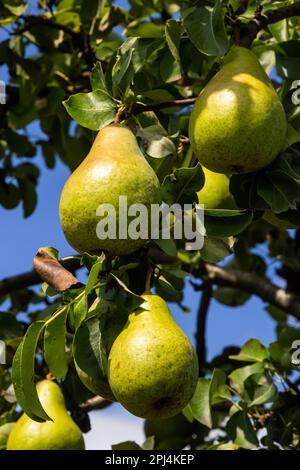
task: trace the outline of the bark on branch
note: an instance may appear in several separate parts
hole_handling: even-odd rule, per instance
[[[300,319],[300,296],[294,294],[283,288],[278,287],[267,280],[251,272],[227,269],[207,262],[203,262],[199,270],[193,274],[199,277],[203,277],[213,284],[232,287],[249,293],[257,296],[274,306],[295,317]],[[41,279],[35,271],[29,271],[29,272],[8,278],[0,281],[0,297],[20,289],[29,287],[40,283]],[[78,258],[70,258],[60,262],[66,269],[72,272],[82,267]],[[156,254],[155,261],[159,265],[158,257]],[[170,261],[176,261],[176,258],[171,258]]]
[[[199,361],[200,375],[204,375],[204,370],[206,362],[206,356],[207,352],[206,343],[206,331],[207,317],[212,296],[212,286],[211,282],[205,282],[204,280],[203,287],[197,317],[196,345],[198,360]]]
[[[144,105],[140,103],[134,103],[130,110],[126,108],[120,108],[117,114],[114,122],[117,124],[121,123],[125,119],[126,119],[132,115],[136,115],[143,112],[152,111],[156,111],[172,107],[184,107],[189,106],[195,103],[197,97],[190,97],[192,98],[178,99],[174,100],[150,105]]]
[[[286,19],[300,15],[300,2],[293,3],[294,4],[271,11],[264,13],[260,11],[256,13],[255,18],[247,23],[237,22],[234,31],[235,35],[235,39],[239,46],[250,47],[253,41],[261,30],[266,29],[268,25],[276,23],[284,19]]]
[[[300,296],[294,294],[269,282],[269,281],[251,272],[247,272],[223,268],[210,263],[204,262],[201,267],[199,274],[205,276],[213,283],[219,285],[232,287],[255,295],[274,306],[280,308],[285,312],[292,315],[300,320]]]

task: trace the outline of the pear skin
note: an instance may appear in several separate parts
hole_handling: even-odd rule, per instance
[[[205,177],[205,183],[203,187],[197,194],[199,203],[204,205],[205,209],[236,209],[237,207],[233,196],[229,190],[229,179],[227,175],[222,174],[213,172],[204,167],[202,167]]]
[[[212,171],[227,174],[233,174],[253,172],[265,167],[277,156],[284,147],[286,138],[287,128],[286,116],[282,105],[268,77],[261,66],[255,54],[248,49],[242,47],[234,46],[225,57],[222,67],[201,92],[192,111],[189,126],[189,134],[193,150],[202,165]]]
[[[149,211],[150,206],[161,202],[160,189],[158,178],[140,151],[135,137],[129,129],[121,126],[111,125],[100,130],[94,142],[88,155],[68,179],[62,191],[59,208],[61,225],[67,240],[72,247],[79,252],[98,253],[103,250],[119,256],[131,254],[143,246],[146,240],[129,238],[125,239],[119,238],[119,196],[127,196],[127,203],[128,207],[133,204],[144,204]],[[97,237],[96,228],[102,217],[96,215],[96,210],[102,204],[110,204],[116,209],[116,239],[107,238],[102,240]]]
[[[53,421],[37,422],[31,419],[24,413],[13,428],[9,436],[7,443],[7,450],[84,450],[85,447],[83,438],[80,429],[68,414],[66,409],[63,395],[59,387],[55,382],[48,380],[44,380],[38,384],[37,389],[40,401],[47,414],[51,417]]]
[[[108,377],[111,388],[116,398],[128,411],[137,416],[149,419],[160,419],[177,415],[187,404],[194,394],[198,375],[198,363],[195,351],[190,341],[174,320],[165,301],[157,295],[143,295],[144,303],[135,311],[129,315],[128,321],[121,333],[114,342],[109,356],[108,367]]]

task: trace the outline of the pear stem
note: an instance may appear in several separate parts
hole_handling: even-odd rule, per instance
[[[186,167],[186,168],[190,167],[193,155],[193,151],[191,146],[190,145],[186,153],[186,154],[182,163],[182,167]]]
[[[153,273],[153,268],[151,264],[149,264],[149,265],[146,278],[145,287],[145,294],[151,294],[151,281]]]

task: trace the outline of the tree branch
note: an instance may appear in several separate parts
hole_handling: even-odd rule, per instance
[[[207,317],[212,295],[212,286],[210,282],[204,281],[202,293],[198,311],[197,316],[196,342],[196,347],[198,358],[200,371],[203,372],[204,367],[206,363],[206,331]]]
[[[294,4],[271,11],[264,13],[258,11],[255,16],[254,19],[245,24],[240,21],[237,22],[234,28],[235,41],[241,46],[246,47],[250,47],[253,41],[257,35],[262,29],[266,29],[269,24],[273,24],[285,19],[300,15],[300,2],[293,3]]]
[[[105,408],[112,404],[112,402],[103,398],[104,397],[98,396],[96,396],[89,399],[85,402],[79,405],[80,409],[84,410],[85,412],[89,412],[93,410],[97,410]]]
[[[193,97],[189,98],[183,99],[178,99],[161,103],[149,105],[144,105],[140,103],[134,103],[130,110],[127,108],[120,108],[117,114],[114,122],[118,124],[119,123],[126,119],[131,115],[136,115],[143,112],[152,111],[156,111],[161,109],[165,109],[171,107],[183,107],[191,105],[195,103],[197,97]]]
[[[203,262],[197,272],[193,273],[196,277],[206,276],[209,281],[213,284],[227,286],[241,290],[257,296],[263,300],[277,307],[299,319],[300,319],[300,296],[294,294],[283,288],[280,288],[254,273],[228,269],[209,263]],[[40,277],[33,270],[25,273],[5,279],[0,282],[0,297],[17,290],[39,284],[41,281]],[[82,267],[79,259],[73,258],[63,260],[59,262],[68,270],[73,272]],[[159,263],[160,259],[157,253],[151,257],[153,262]],[[176,261],[176,258],[170,258],[168,262]]]
[[[294,294],[273,284],[254,273],[222,268],[211,263],[203,262],[200,268],[199,274],[204,275],[213,283],[219,285],[232,287],[255,295],[274,306],[279,308],[289,314],[291,314],[300,320],[300,296]]]

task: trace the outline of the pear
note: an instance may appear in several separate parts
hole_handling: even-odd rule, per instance
[[[8,438],[8,437],[12,430],[15,425],[15,423],[6,423],[0,426],[0,450],[6,449],[6,445]]]
[[[66,182],[61,195],[59,211],[62,228],[70,245],[79,252],[98,253],[102,250],[107,251],[114,255],[129,255],[144,245],[145,240],[128,238],[123,239],[119,237],[119,196],[126,196],[128,208],[133,204],[144,204],[149,211],[151,204],[161,203],[159,182],[157,176],[141,153],[134,135],[129,129],[121,126],[111,125],[100,130],[87,156]],[[97,237],[96,228],[102,218],[95,213],[101,204],[110,204],[116,209],[116,236],[114,240],[111,236],[103,240]]]
[[[197,194],[199,203],[204,205],[205,209],[236,209],[237,207],[233,196],[229,190],[229,179],[227,175],[222,174],[213,172],[204,167],[202,167],[205,177],[205,183],[203,187]]]
[[[195,351],[190,341],[174,320],[165,301],[157,295],[143,294],[144,303],[130,315],[124,328],[113,344],[110,353],[108,363],[108,377],[111,388],[116,398],[128,411],[137,416],[149,419],[157,419],[170,417],[176,415],[187,405],[194,393],[198,375],[198,363]]]
[[[63,395],[58,385],[54,382],[50,380],[42,380],[37,387],[38,395],[42,405],[48,415],[54,421],[38,422],[31,419],[24,413],[18,421],[9,435],[7,443],[7,450],[84,450],[84,441],[81,432],[79,428],[68,414],[66,409]]]
[[[192,147],[200,163],[212,171],[227,174],[233,174],[253,172],[265,167],[275,158],[285,145],[287,125],[284,109],[268,77],[264,71],[254,53],[246,48],[234,46],[225,57],[222,67],[201,92],[192,111],[189,126],[189,134]]]

